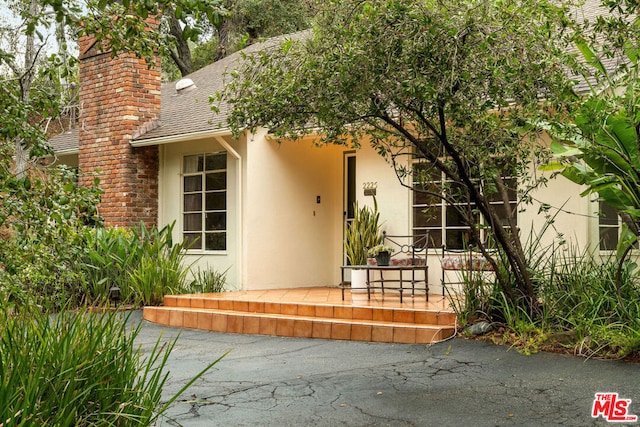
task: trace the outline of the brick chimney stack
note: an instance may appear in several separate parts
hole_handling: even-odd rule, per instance
[[[133,135],[160,119],[161,77],[159,60],[150,68],[144,60],[130,53],[122,53],[112,57],[111,53],[98,50],[94,37],[84,36],[79,40],[80,54],[80,92],[79,167],[83,172],[100,171],[101,188],[105,191],[98,211],[108,226],[137,226],[142,220],[147,227],[156,226],[158,219],[158,176],[159,158],[157,146],[135,148],[130,145]],[[89,185],[88,181],[80,185]]]

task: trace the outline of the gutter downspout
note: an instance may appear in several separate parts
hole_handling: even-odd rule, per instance
[[[238,222],[237,245],[238,249],[237,254],[237,272],[241,291],[246,291],[246,287],[244,269],[244,255],[243,236],[244,232],[243,221],[244,217],[243,208],[243,175],[242,156],[221,136],[215,136],[216,141],[233,157],[237,160],[238,167],[236,180],[238,188],[237,195],[238,199],[237,203],[238,211]]]

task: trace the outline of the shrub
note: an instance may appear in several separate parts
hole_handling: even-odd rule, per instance
[[[84,254],[83,231],[87,223],[97,223],[95,206],[99,200],[101,192],[97,187],[97,178],[93,187],[81,188],[76,185],[76,172],[63,166],[45,171],[36,170],[22,180],[9,175],[0,184],[0,225],[4,242],[0,246],[0,288],[8,289],[15,298],[14,303],[24,303],[23,296],[28,295],[29,300],[37,304],[60,308],[68,303],[82,304],[86,292],[83,277],[77,270],[77,260]]]
[[[193,274],[193,278],[184,289],[184,293],[209,293],[222,292],[226,284],[226,274],[228,269],[222,272],[212,269],[203,270],[199,269]]]
[[[0,418],[2,426],[26,425],[150,425],[162,415],[178,395],[215,364],[217,360],[201,372],[165,404],[161,404],[162,388],[167,379],[166,364],[175,340],[162,345],[159,338],[148,357],[142,358],[135,341],[140,329],[140,323],[132,329],[128,327],[128,318],[116,313],[64,312],[51,316],[35,310],[21,310],[12,315],[2,310],[0,326]]]
[[[189,266],[182,263],[184,250],[182,243],[174,244],[172,238],[174,223],[160,229],[154,228],[147,230],[143,224],[136,228],[97,228],[86,233],[87,248],[86,255],[81,264],[86,279],[90,303],[98,304],[107,302],[110,287],[120,287],[122,302],[137,305],[156,305],[162,302],[163,296],[168,293],[181,293],[185,287]]]
[[[498,339],[503,343],[510,343],[526,353],[533,352],[545,346],[559,345],[572,349],[574,353],[592,357],[622,358],[640,350],[640,286],[637,275],[637,265],[629,260],[622,270],[619,289],[616,284],[618,264],[614,258],[599,259],[594,254],[568,247],[563,244],[538,249],[530,259],[529,265],[536,282],[539,299],[537,312],[533,315],[516,302],[509,301],[498,288],[476,280],[471,276],[465,278],[464,291],[465,299],[459,300],[455,306],[461,320],[471,322],[479,317],[484,317],[504,327],[504,335]],[[563,334],[563,343],[554,342],[554,338]],[[570,337],[570,341],[566,342],[566,337]]]

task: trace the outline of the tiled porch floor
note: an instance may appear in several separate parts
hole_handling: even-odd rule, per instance
[[[170,326],[202,329],[220,332],[363,341],[406,343],[432,343],[455,335],[455,315],[447,300],[440,295],[429,295],[429,302],[424,295],[404,296],[402,304],[397,293],[391,292],[384,294],[376,292],[368,299],[366,293],[352,293],[346,289],[344,302],[340,288],[299,288],[293,289],[264,290],[165,296],[163,307],[144,307],[144,320]]]
[[[371,299],[367,298],[367,292],[353,293],[349,290],[345,290],[345,298],[343,302],[340,288],[318,287],[316,288],[303,288],[281,289],[224,292],[213,295],[218,299],[224,299],[288,303],[323,304],[364,307],[405,308],[428,310],[448,311],[452,309],[447,298],[438,295],[430,294],[427,302],[424,293],[413,297],[405,295],[401,304],[398,293],[390,292],[383,294],[378,291],[371,294]]]

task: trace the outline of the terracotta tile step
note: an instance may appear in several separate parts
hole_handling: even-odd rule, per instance
[[[168,308],[181,308],[227,310],[239,312],[273,314],[329,318],[334,319],[381,321],[433,325],[452,325],[456,320],[455,312],[448,310],[436,310],[366,306],[358,306],[330,304],[317,304],[286,302],[253,301],[187,296],[165,296],[164,306]]]
[[[252,334],[344,340],[398,343],[411,343],[428,344],[453,336],[456,328],[452,325],[433,325],[409,323],[351,319],[341,319],[295,315],[241,312],[215,309],[181,308],[163,307],[145,307],[143,316],[145,320],[167,326],[191,328],[218,332]]]

